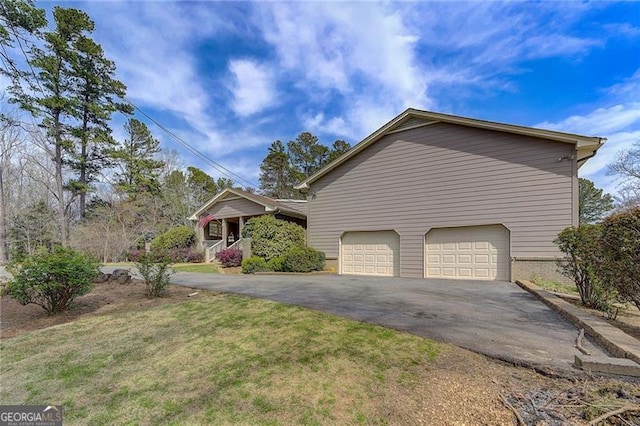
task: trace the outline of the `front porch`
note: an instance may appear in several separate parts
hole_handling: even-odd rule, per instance
[[[242,232],[245,225],[251,218],[273,213],[276,218],[292,221],[306,228],[306,200],[277,200],[233,188],[227,188],[210,200],[191,216],[191,220],[196,221],[196,230],[198,247],[205,250],[205,261],[210,262],[215,259],[215,254],[226,248],[235,248],[242,249],[246,257],[250,255],[250,244],[243,244],[247,241],[242,239]]]
[[[250,250],[250,242],[248,247],[245,247],[243,243],[248,239],[242,239],[242,231],[245,224],[248,220],[255,216],[241,216],[231,218],[213,219],[203,227],[198,227],[197,231],[198,237],[198,248],[205,250],[205,262],[210,262],[214,260],[216,253],[226,248],[235,248],[243,251]]]

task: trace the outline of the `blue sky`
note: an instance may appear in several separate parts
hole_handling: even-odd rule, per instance
[[[502,122],[546,128],[608,138],[607,144],[581,170],[581,176],[594,180],[597,185],[615,194],[616,184],[604,171],[618,151],[640,139],[640,3],[588,2],[415,2],[222,2],[118,1],[54,2],[38,2],[49,10],[56,4],[83,9],[96,21],[95,37],[118,67],[118,76],[128,87],[128,97],[139,107],[214,160],[250,181],[258,183],[258,167],[273,140],[289,141],[302,131],[312,131],[328,146],[338,138],[354,144],[409,107]],[[176,149],[186,165],[197,165],[217,177],[221,175],[186,152],[161,131],[148,123],[165,147]],[[116,136],[122,135],[122,118],[116,118]]]

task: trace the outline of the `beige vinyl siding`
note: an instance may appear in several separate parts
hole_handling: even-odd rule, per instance
[[[220,201],[206,211],[212,214],[217,218],[226,218],[244,216],[249,216],[263,214],[265,213],[265,207],[249,200],[242,198],[236,198],[238,199],[224,200]]]
[[[575,161],[559,161],[559,157],[575,155],[575,145],[535,138],[450,124],[439,123],[387,135],[310,186],[308,226],[310,245],[326,252],[328,258],[337,258],[340,235],[346,231],[369,231],[393,229],[400,235],[400,272],[403,277],[422,277],[424,268],[424,236],[431,228],[494,224],[503,224],[511,231],[511,257],[553,257],[558,253],[552,242],[560,230],[575,223],[574,190]]]

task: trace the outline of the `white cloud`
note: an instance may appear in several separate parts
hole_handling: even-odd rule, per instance
[[[307,2],[241,4],[206,2],[87,2],[82,5],[97,23],[97,39],[118,66],[118,75],[128,86],[129,98],[166,125],[165,116],[172,121],[175,133],[230,169],[257,180],[257,166],[263,154],[255,148],[277,138],[286,138],[291,128],[305,125],[307,130],[358,141],[408,107],[442,110],[450,99],[463,99],[473,92],[517,91],[516,76],[524,72],[523,63],[557,56],[578,62],[586,53],[604,44],[606,33],[581,37],[570,29],[583,18],[586,11],[605,6],[576,3],[542,3],[532,7],[524,3],[432,2],[427,3]],[[594,107],[590,113],[540,125],[611,138],[605,147],[617,145],[612,136],[636,131],[639,107],[632,98],[621,98],[621,93],[637,92],[639,77],[631,80],[609,90],[610,98],[604,107]]]
[[[599,108],[585,115],[574,115],[556,123],[548,122],[544,122],[536,125],[543,128],[587,135],[602,136],[623,130],[632,125],[640,125],[640,102],[628,102],[630,103],[621,104],[603,108]]]
[[[617,194],[619,188],[615,178],[606,174],[608,164],[612,162],[620,151],[628,149],[636,142],[640,140],[640,102],[630,102],[603,108],[599,108],[584,115],[575,115],[556,123],[546,122],[540,123],[534,127],[544,128],[586,135],[594,135],[608,138],[606,143],[598,151],[596,156],[588,160],[580,169],[580,176],[593,180],[597,186],[612,194]]]
[[[184,122],[191,127],[192,137],[186,140],[205,152],[241,147],[241,143],[237,145],[226,144],[217,124],[210,116],[211,91],[206,85],[206,74],[202,74],[198,67],[198,60],[193,47],[198,41],[215,34],[225,27],[212,8],[193,5],[197,10],[187,14],[181,4],[167,2],[113,3],[87,3],[85,8],[96,22],[96,38],[105,48],[106,55],[116,63],[118,76],[127,86],[128,98],[155,118],[160,119],[160,113],[168,113],[178,122]]]
[[[245,59],[241,60],[232,60],[229,64],[229,70],[233,76],[233,80],[231,84],[231,89],[233,93],[233,100],[230,107],[240,116],[246,116],[254,114],[263,110],[275,104],[276,100],[276,91],[274,85],[274,77],[272,71],[265,66],[261,65],[254,61]]]
[[[579,36],[571,33],[571,26],[595,7],[578,4],[542,4],[534,8],[522,4],[486,3],[433,3],[424,4],[382,3],[269,3],[256,5],[257,17],[255,21],[265,39],[277,51],[277,60],[284,78],[296,80],[296,89],[312,97],[300,112],[306,123],[321,131],[332,132],[348,137],[363,137],[408,107],[436,109],[472,85],[481,91],[513,91],[518,89],[510,78],[526,71],[521,68],[522,62],[553,57],[564,57],[577,60],[590,51],[603,45],[605,41],[591,36]],[[438,85],[445,98],[436,100],[432,89]]]
[[[310,104],[317,102],[313,110],[305,113],[307,117],[314,117],[306,124],[314,124],[319,130],[349,137],[362,137],[408,106],[425,107],[433,105],[427,94],[427,78],[416,62],[415,46],[418,39],[417,32],[406,26],[403,10],[384,4],[362,3],[319,3],[263,4],[257,8],[259,17],[257,21],[265,38],[277,52],[279,65],[287,76],[295,76],[297,89],[305,92],[312,97]],[[332,107],[339,98],[341,104],[337,113],[330,116],[324,112],[328,109],[323,96],[327,92],[334,93],[331,97]],[[377,110],[385,110],[381,122]],[[366,102],[366,108],[358,107]]]

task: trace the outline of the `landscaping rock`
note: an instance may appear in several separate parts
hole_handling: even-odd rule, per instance
[[[131,276],[129,270],[123,269],[115,269],[111,274],[111,279],[114,280],[120,284],[126,284],[130,282],[131,280]]]
[[[103,283],[109,281],[111,278],[111,274],[100,273],[94,278],[92,282],[95,283]]]

